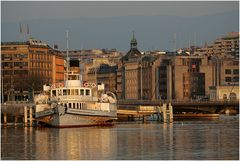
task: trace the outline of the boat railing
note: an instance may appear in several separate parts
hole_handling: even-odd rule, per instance
[[[63,96],[56,96],[51,98],[51,101],[64,101],[71,100],[86,101],[97,101],[99,100],[95,97],[89,96],[75,95],[67,95]]]

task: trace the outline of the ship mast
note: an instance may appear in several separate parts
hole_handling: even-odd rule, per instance
[[[69,55],[68,50],[68,30],[66,30],[66,41],[67,45],[66,48],[67,52],[66,50],[67,54],[67,62],[66,63],[67,67],[67,71],[66,80],[68,80],[68,71],[69,73],[68,69],[69,61],[68,53]]]

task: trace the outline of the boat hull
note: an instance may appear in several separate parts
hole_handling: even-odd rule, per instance
[[[40,122],[42,122],[51,126],[60,128],[73,127],[77,127],[96,126],[109,126],[114,125],[114,122],[117,118],[116,114],[113,112],[114,113],[108,112],[103,112],[88,110],[82,110],[76,111],[76,109],[73,113],[72,109],[65,110],[64,107],[60,106],[61,107],[57,107],[57,110],[55,109],[51,111],[55,111],[52,115],[48,115],[44,116],[42,116],[36,119]],[[69,114],[68,112],[69,110]]]
[[[76,127],[93,126],[102,126],[111,125],[115,119],[116,118],[111,117],[97,116],[87,116],[81,115],[65,114],[60,116],[56,114],[55,114],[51,120],[48,124],[54,127]]]

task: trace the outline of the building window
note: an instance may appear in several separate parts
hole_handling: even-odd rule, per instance
[[[233,74],[239,74],[239,69],[233,69]]]
[[[238,66],[239,65],[239,61],[233,61],[233,65],[237,65]]]
[[[231,77],[225,77],[225,82],[231,82]]]
[[[225,69],[225,74],[231,74],[231,69]]]
[[[239,77],[233,77],[233,82],[239,82]]]

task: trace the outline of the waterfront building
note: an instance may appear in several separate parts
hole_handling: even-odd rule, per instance
[[[135,38],[134,33],[130,45],[130,49],[125,56],[123,56],[120,63],[122,63],[122,69],[120,70],[121,72],[122,80],[121,87],[122,95],[122,99],[142,99],[140,98],[141,92],[141,79],[138,78],[141,78],[141,72],[139,72],[141,67],[141,62],[142,56],[141,52],[137,49],[137,41]]]
[[[133,37],[131,40],[130,45],[130,49],[126,54],[126,55],[122,57],[118,64],[117,75],[117,90],[116,92],[119,99],[127,99],[146,100],[150,100],[155,99],[156,81],[154,63],[157,57],[156,55],[161,55],[163,55],[158,53],[155,55],[153,54],[146,54],[139,51],[137,47],[137,41],[133,33]]]
[[[208,87],[210,88],[210,99],[213,100],[228,100],[239,99],[239,59],[235,57],[223,56],[222,57],[216,56],[211,57],[211,58],[213,62],[213,73],[214,77],[212,86]]]
[[[213,101],[215,100],[222,101],[228,101],[239,100],[239,85],[220,85],[222,86],[218,86],[214,88],[211,88],[210,91],[210,95],[209,99]]]
[[[207,56],[176,56],[172,58],[173,72],[173,98],[179,100],[184,100],[195,99],[201,97],[203,97],[209,94],[209,88],[212,84],[213,77],[211,60],[209,60]]]
[[[116,79],[117,79],[117,65],[111,66],[108,64],[101,64],[99,67],[95,68],[90,68],[88,74],[87,72],[88,77],[88,81],[87,79],[86,82],[91,83],[100,84],[104,84],[104,90],[106,91],[110,91],[114,93],[116,93],[117,86],[116,82],[117,83]]]
[[[193,54],[204,55],[202,54],[211,55],[231,55],[237,57],[239,57],[239,32],[231,32],[226,35],[222,37],[217,39],[212,43],[208,44],[201,48],[197,49],[195,53]]]
[[[1,43],[1,53],[2,69],[1,67],[3,88],[2,87],[3,97],[4,101],[9,100],[18,100],[27,99],[30,91],[37,93],[41,92],[43,84],[51,84],[63,81],[64,75],[64,57],[60,53],[60,52],[53,49],[45,43],[38,40],[30,39],[26,42],[5,42]]]
[[[239,85],[239,59],[232,58],[226,57],[228,58],[222,58],[218,59],[220,60],[219,64],[220,62],[220,84],[218,85]]]
[[[122,56],[122,53],[118,51],[115,49],[107,50],[109,49],[93,49],[89,50],[83,49],[81,50],[70,50],[69,53],[69,59],[80,60],[82,64],[83,63],[86,63],[94,61],[97,59],[106,59],[111,62],[116,64]],[[63,51],[63,54],[66,55],[66,51]]]

